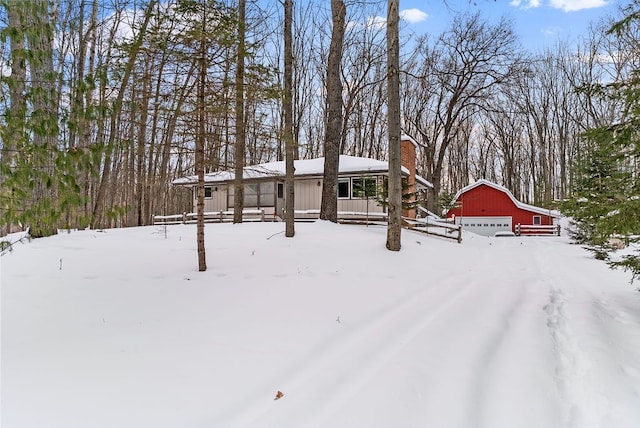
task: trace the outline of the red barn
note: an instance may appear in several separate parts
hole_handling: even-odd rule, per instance
[[[457,224],[462,224],[464,230],[487,236],[492,236],[498,232],[513,232],[517,234],[546,234],[557,233],[558,229],[552,227],[558,224],[559,213],[552,210],[537,207],[518,201],[508,189],[487,180],[482,179],[462,189],[455,194],[453,208],[446,213],[446,217],[453,220]]]

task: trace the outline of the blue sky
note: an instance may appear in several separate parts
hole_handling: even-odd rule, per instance
[[[616,15],[620,5],[629,4],[623,0],[455,0],[446,2],[442,0],[400,0],[400,8],[406,22],[407,30],[420,34],[428,33],[435,37],[446,29],[453,15],[457,12],[480,10],[482,14],[491,20],[498,20],[502,15],[513,19],[515,29],[524,47],[532,51],[536,51],[555,44],[559,40],[567,40],[572,43],[586,34],[590,22],[594,22],[608,15]]]

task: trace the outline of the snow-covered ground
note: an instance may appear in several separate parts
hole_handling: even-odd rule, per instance
[[[152,227],[66,233],[17,245],[13,252],[0,258],[2,327],[1,427],[6,428],[129,428],[336,427],[541,428],[568,427],[636,428],[640,426],[640,295],[629,282],[629,274],[611,270],[565,238],[488,238],[466,234],[462,244],[405,230],[402,251],[395,253],[385,250],[386,228],[317,223],[296,225],[296,238],[283,237],[284,224],[206,225],[208,271],[197,273],[195,226]]]

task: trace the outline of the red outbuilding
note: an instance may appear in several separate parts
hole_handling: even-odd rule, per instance
[[[446,213],[446,217],[456,224],[462,224],[463,229],[480,235],[493,236],[497,233],[513,232],[518,235],[523,234],[559,234],[557,222],[560,215],[557,211],[546,209],[523,203],[517,200],[509,190],[504,187],[484,179],[482,179],[458,191],[454,198],[453,208]]]

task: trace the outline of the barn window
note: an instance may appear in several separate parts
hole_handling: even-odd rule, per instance
[[[212,197],[212,187],[210,186],[205,186],[204,189],[204,193],[205,199],[213,198]]]
[[[537,215],[538,216],[533,216],[533,224],[536,225],[541,225],[541,216]]]
[[[277,183],[277,198],[283,198],[284,196],[284,183]]]

